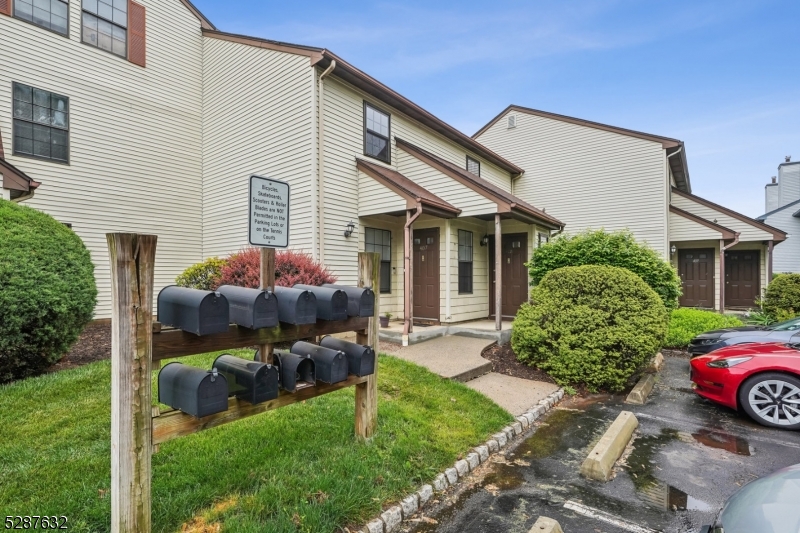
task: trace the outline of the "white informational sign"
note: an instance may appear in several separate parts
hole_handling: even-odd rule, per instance
[[[279,248],[286,248],[289,244],[289,215],[290,193],[289,183],[253,175],[250,179],[249,196],[249,244],[256,246]]]

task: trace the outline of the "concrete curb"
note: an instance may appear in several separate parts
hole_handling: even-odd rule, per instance
[[[656,374],[644,374],[628,395],[624,403],[629,404],[642,405],[646,402],[647,398],[652,391],[656,382]]]
[[[622,411],[601,438],[580,467],[580,473],[587,478],[599,481],[608,481],[613,467],[625,449],[638,425],[638,421],[632,412]]]
[[[458,460],[455,464],[436,476],[429,484],[424,485],[418,490],[402,498],[400,502],[387,508],[377,517],[371,520],[358,531],[364,533],[392,533],[398,530],[402,521],[407,520],[415,513],[423,508],[436,492],[443,492],[452,486],[456,485],[473,470],[507,447],[513,440],[521,435],[539,418],[559,402],[564,397],[564,389],[558,389],[523,414],[517,417],[511,425],[507,426],[484,443],[475,447],[466,454],[464,459]],[[535,531],[559,533],[560,528],[549,530],[531,530]]]

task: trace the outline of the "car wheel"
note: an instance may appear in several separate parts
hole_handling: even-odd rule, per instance
[[[739,391],[739,403],[749,416],[759,423],[766,426],[794,430],[800,429],[800,379],[788,374],[774,372],[761,374],[748,379],[741,387]]]

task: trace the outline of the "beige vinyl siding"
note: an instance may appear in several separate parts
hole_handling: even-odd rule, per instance
[[[110,232],[135,232],[159,235],[155,269],[155,293],[202,256],[201,151],[202,46],[199,20],[178,0],[140,0],[147,10],[147,68],[142,68],[108,52],[81,43],[81,2],[69,3],[69,38],[20,20],[0,15],[0,126],[7,159],[42,184],[26,205],[47,212],[62,222],[69,223],[86,244],[92,256],[99,293],[95,318],[110,317],[110,274],[105,233]],[[70,97],[69,165],[12,155],[12,82],[22,83]]]
[[[755,241],[772,240],[772,234],[748,223],[742,221],[723,212],[707,206],[678,194],[671,194],[671,204],[678,208],[710,221],[715,221],[720,225],[740,233],[740,241]]]
[[[800,218],[793,217],[792,214],[800,208],[800,204],[788,207],[769,216],[764,222],[771,226],[779,228],[788,233],[788,237],[785,241],[775,245],[773,252],[773,270],[775,273],[794,272],[800,272]]]
[[[360,217],[378,214],[391,213],[407,210],[407,203],[405,199],[395,192],[365,173],[358,171],[359,183],[359,196],[358,200],[359,204],[358,215]]]
[[[400,173],[440,198],[462,210],[460,217],[488,214],[492,214],[498,212],[496,203],[427,164],[416,157],[399,148],[397,152],[397,168]]]
[[[680,241],[720,239],[722,235],[719,231],[715,230],[697,222],[686,218],[678,214],[669,212],[669,233],[670,241]]]
[[[203,41],[204,65],[203,96],[204,159],[203,178],[203,256],[227,255],[248,244],[248,190],[249,176],[254,174],[289,182],[291,194],[290,221],[290,247],[311,252],[312,228],[311,204],[313,127],[313,98],[314,70],[310,67],[308,57],[280,52],[207,37]]]
[[[376,228],[391,231],[391,245],[392,249],[391,266],[391,294],[380,294],[380,308],[381,314],[390,313],[394,315],[393,319],[402,319],[403,315],[404,293],[403,294],[404,282],[403,266],[404,262],[404,219],[400,217],[382,215],[368,216],[359,219],[357,240],[360,252],[365,250],[365,228]]]
[[[488,246],[480,246],[480,241],[485,234],[486,222],[475,218],[458,218],[450,220],[451,249],[450,254],[451,259],[449,267],[445,271],[445,300],[447,296],[447,284],[449,280],[450,306],[450,311],[449,315],[445,312],[444,320],[448,322],[460,322],[479,319],[488,317],[490,292],[489,283],[489,269]],[[465,230],[473,233],[473,292],[469,294],[459,294],[458,287],[458,230]]]
[[[566,233],[573,234],[588,228],[614,230],[629,228],[640,242],[645,242],[665,258],[668,253],[666,188],[669,181],[664,151],[660,143],[519,112],[511,112],[516,115],[517,127],[508,130],[505,115],[478,138],[481,143],[525,170],[524,175],[515,181],[513,194],[545,211],[566,223]]]

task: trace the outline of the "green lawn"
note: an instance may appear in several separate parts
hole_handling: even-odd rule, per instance
[[[429,480],[461,454],[509,422],[512,417],[488,399],[460,384],[444,380],[422,368],[388,356],[381,356],[379,363],[379,424],[376,436],[367,444],[354,440],[354,393],[352,388],[165,443],[153,458],[153,531],[175,532],[188,522],[188,531],[216,531],[215,522],[221,523],[223,532],[332,532],[347,524],[359,523],[377,514],[383,501],[395,499]],[[0,515],[67,515],[71,531],[101,532],[109,530],[110,502],[107,492],[110,484],[110,362],[101,362],[0,387]],[[203,354],[182,361],[208,368],[217,354]],[[238,351],[243,357],[253,353]]]

